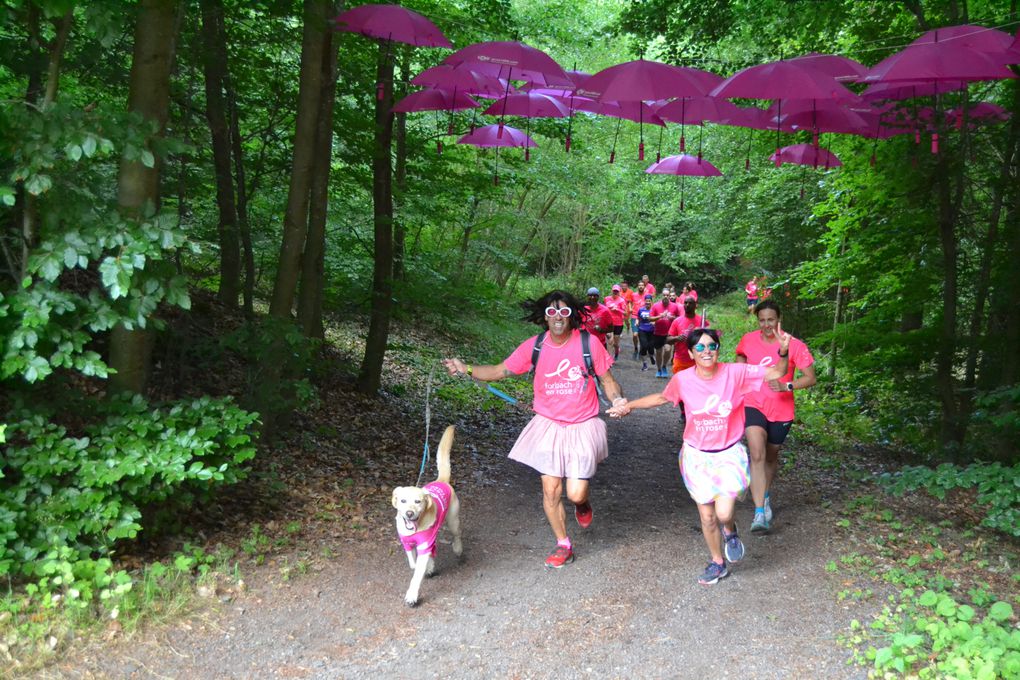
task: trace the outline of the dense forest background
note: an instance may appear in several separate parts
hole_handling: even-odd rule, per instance
[[[766,276],[785,310],[784,321],[814,348],[821,379],[815,403],[836,436],[877,443],[925,462],[1017,461],[1020,414],[1020,323],[1015,296],[1020,287],[1020,86],[1016,80],[979,83],[939,98],[941,109],[988,100],[1015,114],[1008,122],[942,131],[939,154],[911,134],[880,141],[830,134],[823,141],[845,164],[838,171],[772,165],[773,134],[717,125],[686,129],[686,139],[724,172],[723,177],[687,180],[682,211],[676,181],[644,174],[637,143],[674,154],[681,132],[581,114],[570,122],[572,146],[566,153],[567,120],[532,121],[533,152],[482,150],[453,143],[480,114],[386,114],[386,106],[412,90],[411,76],[441,61],[449,50],[393,45],[330,29],[343,2],[290,0],[2,0],[0,4],[0,330],[3,341],[0,401],[0,573],[49,592],[73,580],[82,599],[117,588],[107,555],[115,542],[135,537],[155,508],[200,498],[243,476],[246,464],[316,393],[316,372],[332,328],[355,318],[367,324],[360,365],[348,367],[355,389],[370,396],[384,389],[383,368],[393,320],[484,334],[479,316],[516,318],[518,300],[554,286],[577,290],[649,274],[653,281],[696,282],[704,298],[732,293],[753,275]],[[1017,1],[915,1],[651,0],[645,1],[409,0],[405,5],[432,19],[457,48],[484,40],[520,40],[544,50],[565,67],[591,72],[640,56],[728,74],[754,64],[809,52],[839,53],[871,66],[933,27],[970,23],[1017,32]],[[216,379],[226,365],[243,367],[241,386]]]

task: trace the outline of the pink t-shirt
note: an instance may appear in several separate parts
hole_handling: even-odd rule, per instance
[[[631,314],[632,318],[638,318],[638,314],[639,310],[645,307],[645,302],[644,294],[639,294],[635,292],[632,299],[632,312]]]
[[[749,299],[757,297],[757,284],[753,281],[749,281],[745,287],[745,291]]]
[[[656,316],[668,311],[674,318],[682,314],[682,311],[676,303],[670,302],[666,305],[660,300],[652,305],[649,311],[652,316]],[[654,322],[654,335],[658,335],[663,336],[667,335],[671,324],[674,319],[662,317]]]
[[[656,294],[656,289],[654,285],[650,283],[646,283],[644,293],[646,295],[650,294],[654,297]]]
[[[684,334],[691,329],[704,327],[703,320],[701,315],[696,314],[690,319],[686,315],[682,315],[673,321],[670,326],[667,334],[670,336],[679,336]],[[681,349],[680,345],[677,344],[678,351],[686,351],[686,348]]]
[[[573,330],[569,340],[561,347],[556,347],[547,336],[540,353],[534,377],[534,398],[533,411],[559,423],[569,424],[582,422],[598,415],[599,405],[593,378],[584,376],[585,367],[579,330]],[[504,362],[507,369],[516,375],[530,371],[535,336],[520,345]],[[610,369],[614,361],[599,342],[589,342],[594,371],[600,376]]]
[[[675,405],[683,400],[686,424],[683,436],[684,442],[702,451],[719,451],[727,448],[738,442],[744,434],[745,425],[744,406],[745,396],[758,390],[762,385],[765,369],[757,365],[729,363],[718,363],[715,375],[709,381],[698,377],[695,366],[676,373],[670,380],[662,394],[668,400]]]
[[[795,405],[794,392],[774,392],[767,383],[763,383],[759,391],[746,397],[745,405],[759,409],[769,421],[776,422],[792,421],[795,416]],[[755,331],[744,334],[736,347],[735,353],[746,358],[748,363],[766,368],[776,365],[779,361],[779,342],[766,343],[762,338],[761,331]],[[813,364],[814,360],[805,343],[796,338],[791,338],[788,359],[788,371],[779,381],[785,383],[793,380],[795,368],[803,368]]]
[[[433,499],[436,505],[436,519],[432,526],[408,536],[400,536],[400,540],[405,551],[415,549],[419,556],[425,554],[435,555],[435,545],[438,532],[449,509],[452,492],[450,485],[440,481],[434,481],[422,487]]]
[[[614,326],[623,325],[624,319],[626,315],[627,305],[627,300],[621,295],[617,296],[607,296],[604,301],[605,306],[609,309],[611,319]]]

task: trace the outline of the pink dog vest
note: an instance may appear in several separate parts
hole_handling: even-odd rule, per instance
[[[443,522],[448,511],[453,491],[450,485],[436,480],[422,487],[435,501],[437,510],[435,522],[428,528],[407,536],[399,536],[405,552],[417,548],[417,555],[428,554],[435,556],[435,544],[439,529]]]

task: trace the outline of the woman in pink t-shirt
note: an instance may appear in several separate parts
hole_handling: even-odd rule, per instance
[[[768,368],[755,365],[718,362],[721,338],[715,329],[701,328],[688,333],[686,347],[696,365],[673,375],[664,391],[612,406],[608,412],[611,417],[622,417],[639,408],[651,408],[667,403],[683,403],[686,421],[679,460],[681,473],[686,487],[698,506],[703,536],[711,555],[711,561],[698,579],[699,583],[710,585],[728,575],[727,562],[738,563],[744,556],[744,547],[738,535],[734,517],[735,501],[749,488],[747,451],[740,441],[744,433],[744,395],[757,391],[764,380],[777,378],[785,372],[789,336],[779,331],[779,340],[783,348],[778,365]]]
[[[559,568],[574,560],[572,544],[568,536],[562,497],[565,486],[567,498],[575,504],[575,516],[582,529],[591,524],[593,513],[589,499],[589,483],[599,463],[608,456],[608,448],[605,424],[599,417],[599,404],[594,376],[589,375],[583,353],[581,333],[585,312],[580,302],[570,293],[557,290],[524,305],[529,314],[524,318],[547,329],[536,364],[532,362],[537,335],[519,345],[504,361],[496,365],[473,366],[458,359],[443,359],[450,375],[466,375],[484,381],[496,381],[512,375],[532,371],[535,415],[519,436],[509,455],[511,459],[524,463],[541,474],[544,509],[558,545],[544,562],[548,568]],[[593,371],[601,380],[606,396],[615,404],[624,402],[621,389],[610,370],[613,360],[600,342],[591,339],[589,346]]]
[[[797,338],[790,338],[788,366],[783,375],[762,385],[760,390],[747,396],[745,400],[746,435],[751,464],[751,492],[756,507],[750,530],[755,533],[768,533],[773,519],[769,493],[778,468],[779,453],[795,418],[794,391],[812,387],[816,382],[813,357],[805,344]],[[777,335],[781,314],[780,307],[769,299],[756,304],[755,311],[760,330],[744,334],[736,348],[736,361],[766,367],[775,365],[780,357],[780,344]],[[797,369],[802,374],[795,378]]]

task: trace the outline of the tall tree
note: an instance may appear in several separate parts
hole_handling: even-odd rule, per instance
[[[142,0],[139,6],[129,83],[128,110],[151,122],[156,135],[161,134],[166,123],[169,107],[169,88],[177,25],[176,18],[177,0]],[[111,378],[112,391],[144,392],[150,370],[152,342],[151,331],[119,323],[111,332],[109,365],[117,371]],[[140,219],[147,210],[155,210],[159,201],[159,167],[150,149],[137,159],[122,158],[118,179],[118,203],[126,218]]]
[[[238,219],[231,166],[231,151],[230,134],[224,88],[227,79],[228,65],[227,45],[224,25],[222,0],[201,0],[203,48],[203,66],[205,79],[206,115],[210,130],[219,218],[218,223],[220,263],[219,289],[218,294],[220,301],[231,307],[236,306],[240,289],[241,265],[238,231]]]

